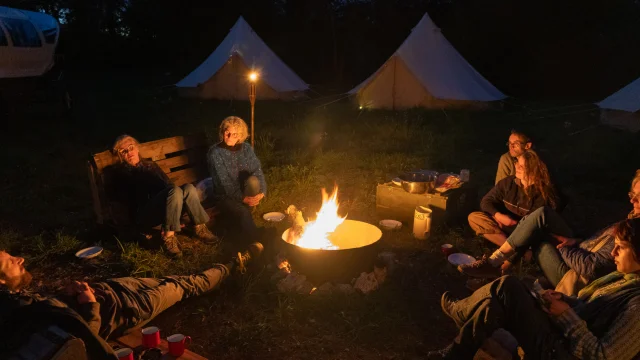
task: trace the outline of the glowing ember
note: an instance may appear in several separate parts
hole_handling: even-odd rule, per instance
[[[338,215],[338,207],[337,196],[338,188],[335,187],[330,197],[324,189],[322,189],[323,202],[320,210],[317,214],[317,220],[307,223],[301,236],[294,242],[298,246],[311,249],[318,249],[335,250],[339,248],[329,240],[329,235],[334,232],[337,227],[344,222],[346,216],[343,218]]]

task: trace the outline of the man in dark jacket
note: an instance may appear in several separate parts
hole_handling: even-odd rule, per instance
[[[92,284],[75,281],[66,288],[63,294],[55,296],[47,296],[23,290],[31,281],[31,276],[24,266],[24,260],[0,250],[0,283],[2,290],[0,297],[0,336],[4,341],[5,347],[0,347],[0,359],[14,352],[21,341],[26,339],[29,333],[44,325],[55,325],[84,341],[91,358],[108,358],[111,351],[105,341],[111,338],[123,335],[127,330],[144,325],[168,308],[184,299],[206,293],[218,287],[235,266],[242,270],[250,260],[255,259],[262,253],[263,247],[260,243],[252,243],[247,252],[241,253],[226,265],[219,264],[199,274],[184,276],[169,276],[162,278],[136,278],[130,277],[111,279]]]
[[[136,139],[128,135],[121,135],[116,140],[113,147],[113,152],[120,158],[121,162],[106,171],[106,189],[109,200],[123,207],[131,221],[141,226],[150,228],[162,223],[162,237],[165,248],[171,256],[180,256],[181,252],[175,232],[181,230],[180,217],[185,209],[195,225],[194,232],[201,240],[212,242],[218,240],[205,225],[210,219],[201,204],[195,187],[191,184],[186,184],[180,187],[174,185],[164,172],[155,162],[141,158],[139,151],[139,144]]]

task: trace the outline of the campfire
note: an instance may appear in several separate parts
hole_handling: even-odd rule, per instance
[[[287,211],[290,215],[294,214],[294,231],[290,231],[287,241],[302,248],[314,249],[335,250],[340,248],[329,239],[330,235],[334,233],[337,227],[343,223],[346,218],[338,216],[338,209],[339,205],[337,199],[338,188],[336,186],[330,196],[323,187],[322,192],[322,205],[315,220],[305,223],[301,223],[304,221],[295,207],[290,207]]]
[[[339,204],[337,195],[338,189],[336,186],[330,194],[322,190],[322,204],[314,219],[308,222],[304,220],[302,213],[292,204],[286,211],[293,226],[282,233],[283,249],[293,268],[314,282],[335,281],[348,281],[366,271],[372,269],[378,253],[378,241],[382,235],[381,229],[362,221],[350,220],[338,214]]]

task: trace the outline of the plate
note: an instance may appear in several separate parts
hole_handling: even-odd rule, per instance
[[[263,219],[265,219],[266,221],[275,222],[279,222],[281,221],[285,218],[285,214],[284,214],[280,212],[270,212],[263,215]]]
[[[392,183],[398,186],[402,186],[402,180],[398,177],[392,179]]]
[[[402,223],[396,220],[386,219],[379,221],[380,228],[381,227],[385,230],[396,230],[401,228],[402,227]]]
[[[476,261],[477,260],[473,257],[467,254],[461,253],[455,253],[448,256],[448,261],[452,264],[456,266],[461,265],[467,265],[472,263]]]
[[[98,246],[92,246],[94,247],[90,247],[77,251],[79,252],[76,252],[75,256],[81,259],[90,259],[95,257],[102,253],[103,249],[102,247]]]

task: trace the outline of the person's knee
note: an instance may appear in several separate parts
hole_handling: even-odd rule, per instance
[[[195,186],[189,183],[184,185],[181,188],[184,197],[193,196],[197,196],[197,190]]]
[[[169,189],[167,197],[168,201],[182,201],[184,194],[182,188],[179,187],[174,185],[173,187]]]
[[[492,227],[487,225],[493,222],[489,219],[487,214],[483,212],[473,212],[468,215],[468,222],[473,231],[478,235],[481,235],[487,233],[491,233],[488,228]]]

